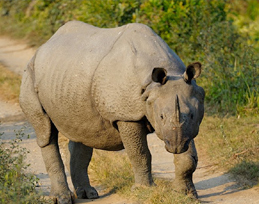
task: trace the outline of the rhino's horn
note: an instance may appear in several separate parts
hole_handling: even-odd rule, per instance
[[[175,121],[178,125],[180,122],[180,108],[178,95],[176,95],[175,104]]]

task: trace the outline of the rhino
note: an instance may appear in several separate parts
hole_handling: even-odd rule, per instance
[[[55,199],[57,203],[72,203],[74,198],[73,194],[69,189],[58,145],[58,132],[62,134],[69,139],[70,162],[70,172],[73,184],[78,198],[85,198],[94,199],[99,197],[95,188],[90,185],[87,169],[92,156],[93,148],[114,151],[125,149],[132,165],[135,181],[134,187],[149,186],[154,185],[151,172],[151,156],[147,142],[147,134],[154,132],[165,144],[165,149],[174,155],[175,170],[174,189],[198,197],[191,177],[197,166],[198,158],[193,138],[197,136],[204,113],[204,89],[196,84],[195,79],[201,74],[201,63],[197,62],[192,63],[186,67],[180,59],[158,35],[146,25],[134,23],[115,28],[100,28],[78,21],[70,21],[64,25],[44,44],[38,49],[24,71],[21,85],[20,98],[20,105],[27,118],[35,130],[37,137],[37,144],[41,149],[47,172],[51,180],[51,194]]]

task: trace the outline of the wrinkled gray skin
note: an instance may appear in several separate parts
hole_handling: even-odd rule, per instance
[[[166,43],[147,26],[140,24],[133,24],[111,29],[102,29],[80,22],[72,21],[61,27],[51,38],[48,42],[41,46],[26,68],[21,85],[20,104],[24,112],[36,131],[38,144],[41,148],[46,168],[51,180],[51,194],[58,203],[72,203],[73,197],[68,187],[58,146],[58,133],[60,132],[70,140],[69,147],[71,155],[70,170],[72,179],[78,198],[97,198],[98,194],[94,188],[90,186],[87,170],[92,154],[93,148],[108,150],[120,150],[125,148],[132,164],[135,177],[135,186],[148,186],[153,185],[151,173],[151,156],[147,144],[146,135],[153,131],[165,142],[165,149],[175,155],[175,175],[174,185],[176,190],[192,194],[198,197],[192,179],[192,175],[196,168],[198,159],[193,139],[197,134],[204,114],[204,91],[193,79],[199,76],[201,68],[200,63],[193,63],[186,68],[177,55],[168,47]]]

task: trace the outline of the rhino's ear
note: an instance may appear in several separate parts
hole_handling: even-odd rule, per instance
[[[185,71],[183,76],[185,81],[188,83],[190,83],[192,79],[195,79],[199,77],[201,73],[201,66],[202,66],[200,62],[194,62],[187,66],[186,71]]]
[[[162,85],[164,85],[166,83],[167,79],[167,70],[163,68],[154,68],[152,74],[152,79],[153,81],[161,84]]]

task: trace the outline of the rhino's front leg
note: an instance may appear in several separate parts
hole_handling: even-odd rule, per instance
[[[153,181],[151,173],[151,155],[149,149],[148,150],[147,140],[146,138],[148,133],[146,127],[140,122],[125,122],[119,121],[117,124],[119,129],[120,135],[124,146],[131,162],[133,168],[135,179],[135,183],[134,187],[145,186],[149,186],[153,185]]]
[[[175,170],[175,179],[173,183],[173,187],[176,191],[180,192],[184,192],[185,194],[190,195],[196,198],[198,198],[198,197],[193,181],[192,176],[193,178],[193,173],[196,169],[198,161],[197,151],[196,150],[195,145],[193,140],[192,140],[189,145],[189,149],[185,152],[180,154],[175,154],[174,156]]]

